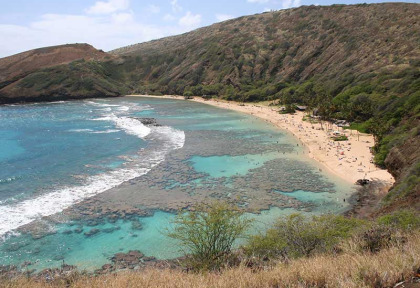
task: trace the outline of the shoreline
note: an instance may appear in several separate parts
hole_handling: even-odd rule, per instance
[[[325,130],[321,130],[321,124],[318,123],[314,124],[302,120],[306,113],[297,111],[295,114],[278,114],[278,108],[260,105],[259,103],[241,103],[216,99],[205,100],[199,97],[187,100],[248,114],[255,116],[275,126],[292,134],[303,144],[306,149],[305,154],[330,172],[348,183],[354,184],[359,179],[365,178],[374,181],[384,182],[389,189],[395,181],[395,180],[389,172],[383,169],[376,167],[371,161],[373,156],[369,149],[374,146],[374,139],[372,135],[359,133],[355,130],[346,130],[342,131],[342,128],[330,124],[332,132],[338,130],[348,136],[348,141],[333,141]],[[158,98],[164,99],[185,100],[183,96],[166,95],[162,96],[144,95],[125,95],[129,97]]]

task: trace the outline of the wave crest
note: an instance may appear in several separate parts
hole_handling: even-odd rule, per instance
[[[0,206],[0,236],[9,235],[14,230],[21,226],[43,217],[52,215],[58,213],[71,206],[119,185],[130,180],[144,175],[154,167],[163,161],[168,153],[173,150],[183,148],[185,141],[185,132],[166,126],[150,128],[145,126],[139,121],[135,119],[127,117],[115,117],[109,118],[116,123],[116,125],[127,133],[142,138],[150,134],[150,137],[157,139],[160,144],[154,151],[141,151],[144,153],[138,162],[130,162],[123,168],[98,175],[88,177],[84,186],[63,187],[53,192],[42,195],[36,198],[26,200],[16,204]]]

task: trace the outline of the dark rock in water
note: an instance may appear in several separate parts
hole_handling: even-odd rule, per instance
[[[115,271],[115,267],[111,264],[104,264],[101,268],[101,269],[96,270],[95,273],[96,274],[105,274]]]
[[[155,257],[151,256],[149,257],[144,257],[141,259],[145,262],[151,261],[155,261],[157,259]]]
[[[15,242],[5,245],[5,246],[4,250],[9,252],[13,252],[17,251],[26,246],[29,245],[29,242],[25,242],[21,241],[23,242]]]
[[[64,256],[62,255],[57,255],[53,257],[54,262],[55,261],[59,261],[64,260]]]
[[[25,268],[33,264],[31,263],[33,262],[27,261],[25,261],[25,262],[21,264],[21,268]]]
[[[34,231],[36,232],[32,233],[31,234],[33,240],[38,240],[46,236],[55,234],[58,232],[54,231]]]
[[[366,179],[360,179],[356,181],[356,184],[359,185],[364,186],[370,183],[370,180]]]
[[[67,235],[74,233],[73,232],[72,230],[71,230],[66,230],[61,233]]]
[[[35,247],[32,251],[32,255],[36,255],[40,253],[41,251],[40,247]]]
[[[82,233],[83,232],[83,228],[79,227],[75,229],[74,232],[78,234]]]
[[[153,126],[158,127],[162,125],[158,124],[156,119],[154,118],[146,118],[132,117],[132,118],[137,120],[141,122],[143,124],[147,126]]]
[[[114,223],[118,220],[117,219],[116,217],[110,217],[114,215],[112,215],[108,218],[108,222],[110,223]]]
[[[77,269],[77,266],[65,264],[62,264],[61,267],[61,271],[63,272],[67,272],[72,271]]]
[[[143,228],[143,227],[140,221],[138,220],[133,220],[132,222],[131,229],[134,230],[142,230]]]
[[[137,250],[133,250],[126,253],[118,253],[114,255],[111,259],[117,269],[128,269],[126,268],[132,269],[141,263],[141,260],[144,256],[144,254]]]
[[[118,227],[114,227],[102,229],[103,232],[106,233],[112,233],[117,230],[120,230],[121,228],[117,226]]]
[[[90,237],[100,232],[100,230],[95,228],[89,231],[84,233],[84,234],[86,237]]]
[[[93,220],[92,221],[88,221],[88,223],[86,225],[90,227],[95,226],[97,226],[99,223],[97,221]]]

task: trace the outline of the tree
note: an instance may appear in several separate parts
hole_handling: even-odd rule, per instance
[[[194,270],[213,270],[221,268],[226,259],[231,255],[232,248],[234,243],[238,238],[243,237],[245,232],[249,227],[252,221],[243,216],[243,211],[224,202],[214,202],[210,204],[198,204],[190,211],[186,213],[179,213],[173,221],[174,228],[166,233],[168,236],[179,241],[182,250],[187,256],[187,265]]]
[[[192,92],[188,90],[189,91],[184,91],[183,95],[185,100],[192,99],[193,99],[193,94]]]

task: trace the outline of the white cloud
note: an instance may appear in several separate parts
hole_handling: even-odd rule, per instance
[[[269,2],[269,0],[247,0],[247,2],[252,3],[259,3],[260,4]]]
[[[297,7],[301,5],[301,0],[247,0],[248,3],[265,4],[267,3],[268,4],[271,6],[277,6],[280,4],[282,8],[282,9],[286,9],[294,7]],[[270,11],[273,9],[271,8],[266,7],[263,11],[266,12]]]
[[[297,7],[301,5],[301,1],[299,0],[282,0],[282,8],[285,9],[291,8],[293,7]]]
[[[127,10],[128,9],[130,5],[130,1],[128,0],[109,0],[105,2],[103,1],[98,1],[91,7],[86,10],[86,13],[91,14],[103,15],[104,14],[110,14],[119,11]]]
[[[234,18],[234,16],[233,15],[223,14],[216,14],[215,17],[218,22],[220,22],[228,20]]]
[[[112,14],[111,17],[114,23],[122,24],[125,23],[129,23],[134,21],[133,14],[131,13],[114,13],[116,14]]]
[[[179,19],[179,22],[178,22],[181,27],[189,28],[193,28],[198,27],[201,22],[202,18],[203,17],[199,14],[192,14],[189,10],[183,17]]]
[[[0,45],[0,57],[3,57],[36,48],[71,43],[88,43],[99,49],[102,49],[106,51],[132,44],[151,40],[188,31],[193,26],[167,25],[147,25],[137,22],[131,13],[122,12],[109,15],[98,15],[100,16],[85,15],[45,14],[38,20],[27,25],[8,25],[0,24],[0,37],[2,40],[2,45]],[[185,18],[182,24],[197,25],[197,17]]]
[[[98,1],[91,7],[80,14],[45,14],[40,16],[34,21],[20,25],[0,24],[0,38],[3,42],[0,46],[0,58],[35,48],[72,43],[88,43],[99,49],[107,51],[124,46],[187,32],[200,26],[203,22],[202,15],[193,13],[189,11],[178,16],[173,13],[169,13],[162,17],[165,21],[160,21],[157,25],[147,24],[135,18],[136,14],[130,10],[129,0]],[[219,19],[225,19],[229,16],[220,14]],[[178,5],[177,1],[172,1],[174,5]]]
[[[173,12],[176,13],[182,12],[183,9],[182,6],[179,5],[178,0],[171,0],[170,2],[172,9]]]
[[[154,14],[158,14],[160,11],[161,10],[159,6],[151,4],[151,5],[148,6],[146,10],[148,12]]]
[[[163,18],[164,21],[168,22],[176,20],[176,17],[171,14],[165,14]]]

